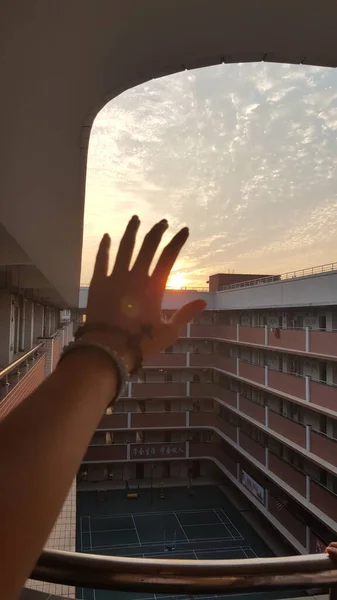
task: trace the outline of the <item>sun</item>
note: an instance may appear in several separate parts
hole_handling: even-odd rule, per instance
[[[170,274],[169,279],[168,277],[167,287],[173,289],[180,289],[186,285],[186,280],[184,274],[180,272],[175,272]]]

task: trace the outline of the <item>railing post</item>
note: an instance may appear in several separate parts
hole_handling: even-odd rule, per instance
[[[189,379],[186,383],[186,396],[189,397],[190,395],[190,383]]]
[[[190,426],[190,413],[187,409],[186,414],[186,419],[185,424],[186,428],[189,428]]]
[[[239,412],[240,408],[240,393],[238,390],[236,400],[236,407]]]
[[[127,446],[127,457],[126,455],[127,460],[130,460],[130,443],[128,443]]]
[[[306,501],[307,499],[310,503],[310,476],[308,475],[306,475]]]
[[[128,412],[127,415],[127,428],[130,429],[131,429],[131,412]]]
[[[269,427],[269,408],[266,404],[265,406],[265,425],[268,429]]]
[[[310,402],[310,377],[306,376],[305,377],[305,398],[306,402]]]
[[[266,487],[265,492],[265,507],[268,511],[269,509],[269,491]]]
[[[269,342],[268,327],[266,324],[264,327],[264,345],[267,346]]]
[[[186,355],[186,367],[189,368],[190,366],[190,352],[187,352]]]
[[[240,359],[238,357],[236,360],[236,374],[238,377],[240,373],[238,372],[240,371],[239,367],[240,363]]]
[[[190,456],[190,442],[188,441],[186,441],[186,451],[185,449],[186,454],[186,458],[189,458]]]
[[[240,325],[238,322],[236,325],[236,341],[238,342],[240,338]]]
[[[268,387],[269,385],[268,371],[268,367],[269,366],[265,365],[265,387]]]
[[[186,334],[187,332],[187,336],[188,338],[192,337],[190,335],[190,330],[191,324],[190,321],[187,325],[187,329]]]
[[[306,451],[310,452],[311,450],[311,427],[310,425],[306,425]]]
[[[268,470],[269,468],[269,451],[268,447],[265,447],[265,465]]]
[[[128,398],[131,398],[132,396],[132,383],[130,380],[128,383]]]
[[[305,327],[305,350],[306,352],[310,352],[310,332],[309,327]]]

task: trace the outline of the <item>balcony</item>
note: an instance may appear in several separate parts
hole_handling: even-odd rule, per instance
[[[239,376],[254,382],[264,385],[265,383],[265,367],[261,366],[242,361],[239,361]]]
[[[218,393],[219,387],[217,384],[210,382],[190,382],[190,397],[209,397],[218,398]]]
[[[89,462],[100,462],[119,461],[123,461],[127,460],[127,444],[122,444],[120,445],[103,445],[89,446],[85,455],[82,462],[84,463]]]
[[[327,462],[337,467],[337,440],[317,431],[311,430],[310,437],[310,450],[313,454]]]
[[[310,402],[314,403],[334,411],[337,411],[337,387],[335,386],[328,385],[322,382],[318,382],[310,379]]]
[[[209,338],[227,340],[236,340],[236,325],[206,324],[191,324],[190,329],[190,337],[197,338]]]
[[[132,397],[138,398],[175,397],[186,397],[186,383],[176,382],[166,382],[162,382],[144,383],[132,383]]]
[[[269,415],[269,428],[277,433],[281,435],[285,438],[305,448],[306,448],[306,427],[303,425],[293,420],[273,411],[269,409],[268,413]]]
[[[243,342],[247,344],[260,345],[265,345],[265,327],[244,327],[240,326],[238,330],[239,330],[239,337],[238,341]]]
[[[161,353],[147,360],[144,364],[144,368],[149,367],[156,367],[160,368],[167,367],[182,367],[186,366],[187,353]]]
[[[318,354],[336,357],[337,353],[337,331],[310,331],[310,353]]]
[[[213,427],[211,428],[217,427],[220,420],[221,420],[219,416],[214,413],[199,413],[190,412],[189,417],[191,427]]]
[[[266,326],[260,327],[250,327],[239,325],[224,325],[213,323],[215,324],[199,324],[190,326],[190,337],[222,340],[228,342],[262,347],[273,350],[278,349],[288,352],[295,352],[320,356],[337,358],[337,331],[317,331],[309,329],[278,328],[272,329]]]
[[[128,425],[127,420],[127,413],[115,413],[110,415],[104,415],[97,428],[97,430],[104,430],[123,429],[127,429]]]
[[[186,427],[186,412],[164,412],[148,413],[131,413],[131,428],[136,429],[144,429],[151,428],[160,429],[173,428],[177,427],[184,428]]]
[[[306,352],[306,331],[302,329],[284,329],[282,328],[277,330],[279,336],[278,338],[275,331],[268,329],[268,343],[267,345],[274,348],[287,349],[288,352],[292,350],[302,352]]]
[[[305,400],[306,398],[306,381],[303,377],[286,373],[279,371],[275,371],[269,368],[268,371],[268,387],[274,390],[278,390],[286,394]]]
[[[46,353],[39,354],[43,345],[41,342],[31,350],[20,357],[7,367],[0,372],[0,379],[2,386],[0,398],[0,421],[5,416],[40,385],[45,378],[45,371]]]
[[[314,480],[310,480],[310,500],[312,504],[325,514],[329,516],[334,522],[337,522],[337,495],[319,483]]]
[[[271,471],[305,498],[306,496],[306,476],[300,471],[291,465],[275,455],[275,454],[269,451],[269,470]]]
[[[242,396],[240,396],[239,401],[239,408],[241,412],[253,419],[261,423],[261,424],[265,424],[265,407]]]
[[[265,448],[254,440],[248,436],[240,429],[240,435],[239,437],[240,441],[239,446],[244,450],[253,458],[255,458],[259,462],[264,465],[265,463]]]

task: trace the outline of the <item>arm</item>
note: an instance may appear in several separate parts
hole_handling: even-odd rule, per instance
[[[12,599],[28,577],[58,515],[92,435],[116,389],[116,377],[109,357],[92,349],[83,349],[66,357],[54,373],[0,424],[0,479],[2,488],[0,498],[1,532],[0,568],[1,598]]]
[[[54,524],[92,436],[107,406],[116,395],[117,376],[111,360],[101,349],[92,348],[80,348],[66,356],[51,376],[0,423],[0,517],[1,521],[0,542],[0,595],[7,600],[15,600],[31,571]],[[112,273],[108,274],[110,238],[105,234],[98,250],[94,272],[89,291],[87,314],[87,330],[83,335],[83,341],[104,345],[117,352],[130,373],[138,357],[128,345],[129,336],[141,335],[139,350],[145,359],[175,342],[180,328],[192,319],[205,308],[206,303],[200,300],[187,304],[177,311],[169,322],[161,319],[161,305],[167,279],[173,265],[188,236],[187,227],[180,231],[165,248],[151,276],[149,268],[167,225],[167,221],[161,221],[148,233],[132,269],[130,263],[140,220],[135,216],[129,223],[121,241]],[[144,325],[150,334],[142,334]],[[123,331],[116,333],[116,326]]]

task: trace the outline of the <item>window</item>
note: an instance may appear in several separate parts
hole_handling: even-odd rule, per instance
[[[171,382],[173,381],[173,377],[172,372],[169,372],[165,371],[164,376],[165,383],[166,382]]]

